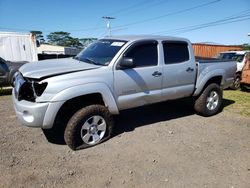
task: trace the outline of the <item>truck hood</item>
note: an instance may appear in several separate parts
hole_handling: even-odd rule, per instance
[[[76,60],[72,58],[63,58],[61,59],[54,59],[46,60],[30,63],[28,63],[22,66],[19,70],[25,78],[26,77],[30,78],[39,79],[46,78],[58,75],[65,74],[73,72],[82,71],[99,68],[101,66],[91,64]]]

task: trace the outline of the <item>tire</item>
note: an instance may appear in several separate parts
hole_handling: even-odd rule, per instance
[[[203,91],[200,96],[196,99],[194,107],[196,112],[201,115],[204,116],[210,116],[214,115],[218,113],[221,107],[222,102],[223,92],[219,85],[214,83],[213,83],[209,85],[203,90]]]
[[[241,91],[248,92],[250,91],[250,86],[245,84],[241,83],[240,87],[241,89]]]
[[[91,105],[83,108],[78,111],[72,116],[67,125],[64,134],[64,139],[66,143],[72,150],[76,150],[85,148],[93,146],[98,144],[108,139],[109,139],[112,134],[113,126],[113,118],[111,114],[109,112],[107,108],[101,105]]]
[[[229,88],[233,90],[237,90],[241,87],[240,86],[241,77],[238,73],[235,77],[233,85]]]

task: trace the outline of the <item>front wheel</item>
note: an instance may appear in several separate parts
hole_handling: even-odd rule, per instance
[[[96,145],[106,140],[111,136],[113,125],[113,119],[107,108],[101,105],[91,105],[83,108],[76,112],[69,121],[67,125],[65,130],[64,137],[66,143],[72,150],[76,150]]]
[[[218,113],[221,107],[222,101],[223,92],[219,85],[214,83],[212,83],[206,87],[200,96],[196,99],[194,107],[197,113],[204,116],[210,116],[214,115]]]

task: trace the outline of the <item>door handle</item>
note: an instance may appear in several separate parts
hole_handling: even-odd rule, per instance
[[[189,67],[185,70],[188,72],[193,72],[195,70],[193,68]]]
[[[155,71],[152,75],[152,76],[157,77],[161,76],[163,74],[161,72],[157,71]]]

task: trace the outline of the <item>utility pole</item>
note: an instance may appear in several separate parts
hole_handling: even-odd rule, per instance
[[[101,17],[105,20],[106,20],[108,33],[109,33],[109,36],[111,36],[111,22],[110,24],[111,20],[116,19],[113,17],[105,16]]]

